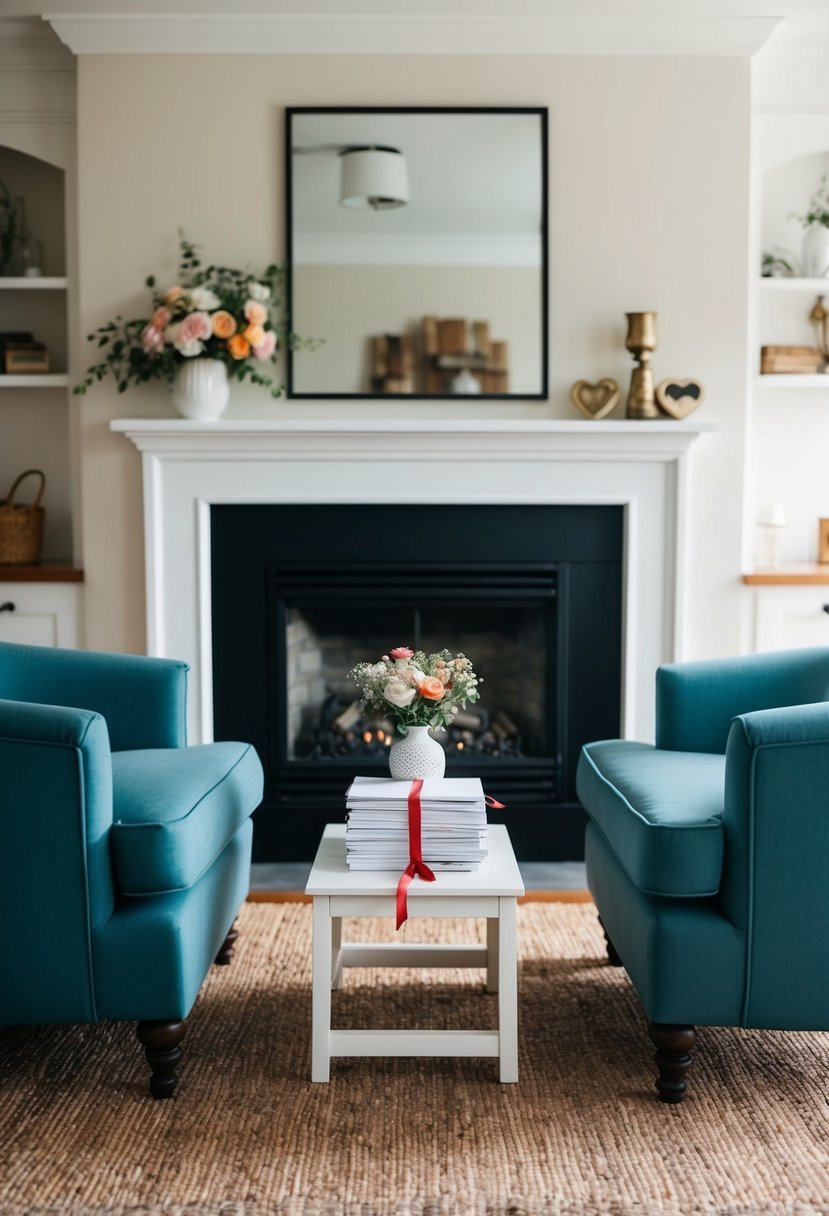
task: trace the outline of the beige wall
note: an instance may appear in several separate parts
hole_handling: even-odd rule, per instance
[[[718,418],[720,430],[695,444],[691,470],[692,522],[688,539],[691,564],[686,610],[689,654],[727,653],[738,645],[741,499],[745,412],[749,83],[747,62],[723,58],[535,57],[325,57],[94,56],[79,62],[80,285],[82,332],[119,311],[132,314],[144,304],[143,281],[149,272],[173,276],[178,225],[214,259],[257,267],[283,255],[283,110],[286,105],[371,104],[547,105],[550,109],[550,402],[464,402],[463,416],[576,417],[567,395],[573,380],[611,375],[626,383],[632,364],[623,347],[625,310],[657,309],[660,345],[653,362],[657,376],[694,376],[706,384],[705,416]],[[86,397],[81,410],[84,560],[88,575],[88,645],[140,650],[144,643],[140,468],[136,450],[107,430],[111,417],[173,414],[163,390],[131,390],[125,398],[103,385]],[[316,417],[353,413],[366,417],[447,415],[445,402],[281,402],[246,387],[234,390],[231,414]]]

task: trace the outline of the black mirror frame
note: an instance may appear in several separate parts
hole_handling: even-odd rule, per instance
[[[437,115],[444,114],[523,114],[537,116],[540,120],[541,150],[541,300],[541,387],[538,393],[487,393],[481,397],[446,394],[408,394],[332,392],[297,392],[294,387],[294,353],[288,342],[287,355],[286,395],[288,399],[313,400],[379,400],[392,402],[411,400],[473,402],[483,400],[548,400],[549,326],[548,299],[548,107],[450,107],[324,106],[286,107],[285,120],[286,272],[285,279],[286,317],[289,333],[293,332],[293,186],[292,163],[292,119],[295,114],[376,114],[380,113]]]

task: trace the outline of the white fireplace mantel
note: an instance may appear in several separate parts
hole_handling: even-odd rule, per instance
[[[111,428],[126,435],[141,453],[143,468],[148,654],[186,659],[191,665],[190,740],[198,742],[212,739],[212,631],[209,509],[215,504],[292,503],[598,504],[618,504],[625,509],[623,683],[622,728],[629,737],[649,738],[653,728],[653,674],[659,663],[681,657],[688,449],[696,438],[718,427],[712,420],[661,421],[497,420],[426,419],[382,421],[359,419],[270,420],[246,419],[201,423],[184,420],[142,418],[113,420]]]

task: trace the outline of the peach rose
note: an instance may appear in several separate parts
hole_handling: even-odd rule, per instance
[[[253,325],[263,326],[267,318],[267,309],[260,303],[249,298],[244,305],[244,314],[247,320]]]
[[[182,286],[175,285],[166,291],[164,298],[165,303],[169,305],[180,299],[184,293]]]
[[[228,340],[228,348],[229,352],[234,359],[239,360],[247,358],[250,353],[250,345],[246,338],[239,334],[235,334]]]
[[[426,676],[418,685],[418,693],[425,699],[435,701],[440,700],[445,694],[445,689],[441,681],[435,677],[431,676]]]
[[[265,336],[265,330],[260,324],[249,324],[243,332],[243,335],[252,346],[256,346],[262,343]]]
[[[236,333],[237,325],[235,318],[225,310],[219,310],[212,314],[212,322],[213,334],[220,339],[227,339]]]

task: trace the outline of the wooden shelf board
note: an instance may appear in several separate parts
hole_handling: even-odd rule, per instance
[[[0,565],[0,582],[80,583],[84,581],[84,572],[82,568],[66,563],[46,563],[41,564],[16,566],[12,565]]]
[[[829,585],[829,564],[804,563],[797,565],[761,568],[742,574],[743,584],[758,586],[769,585],[785,586],[820,585]]]

